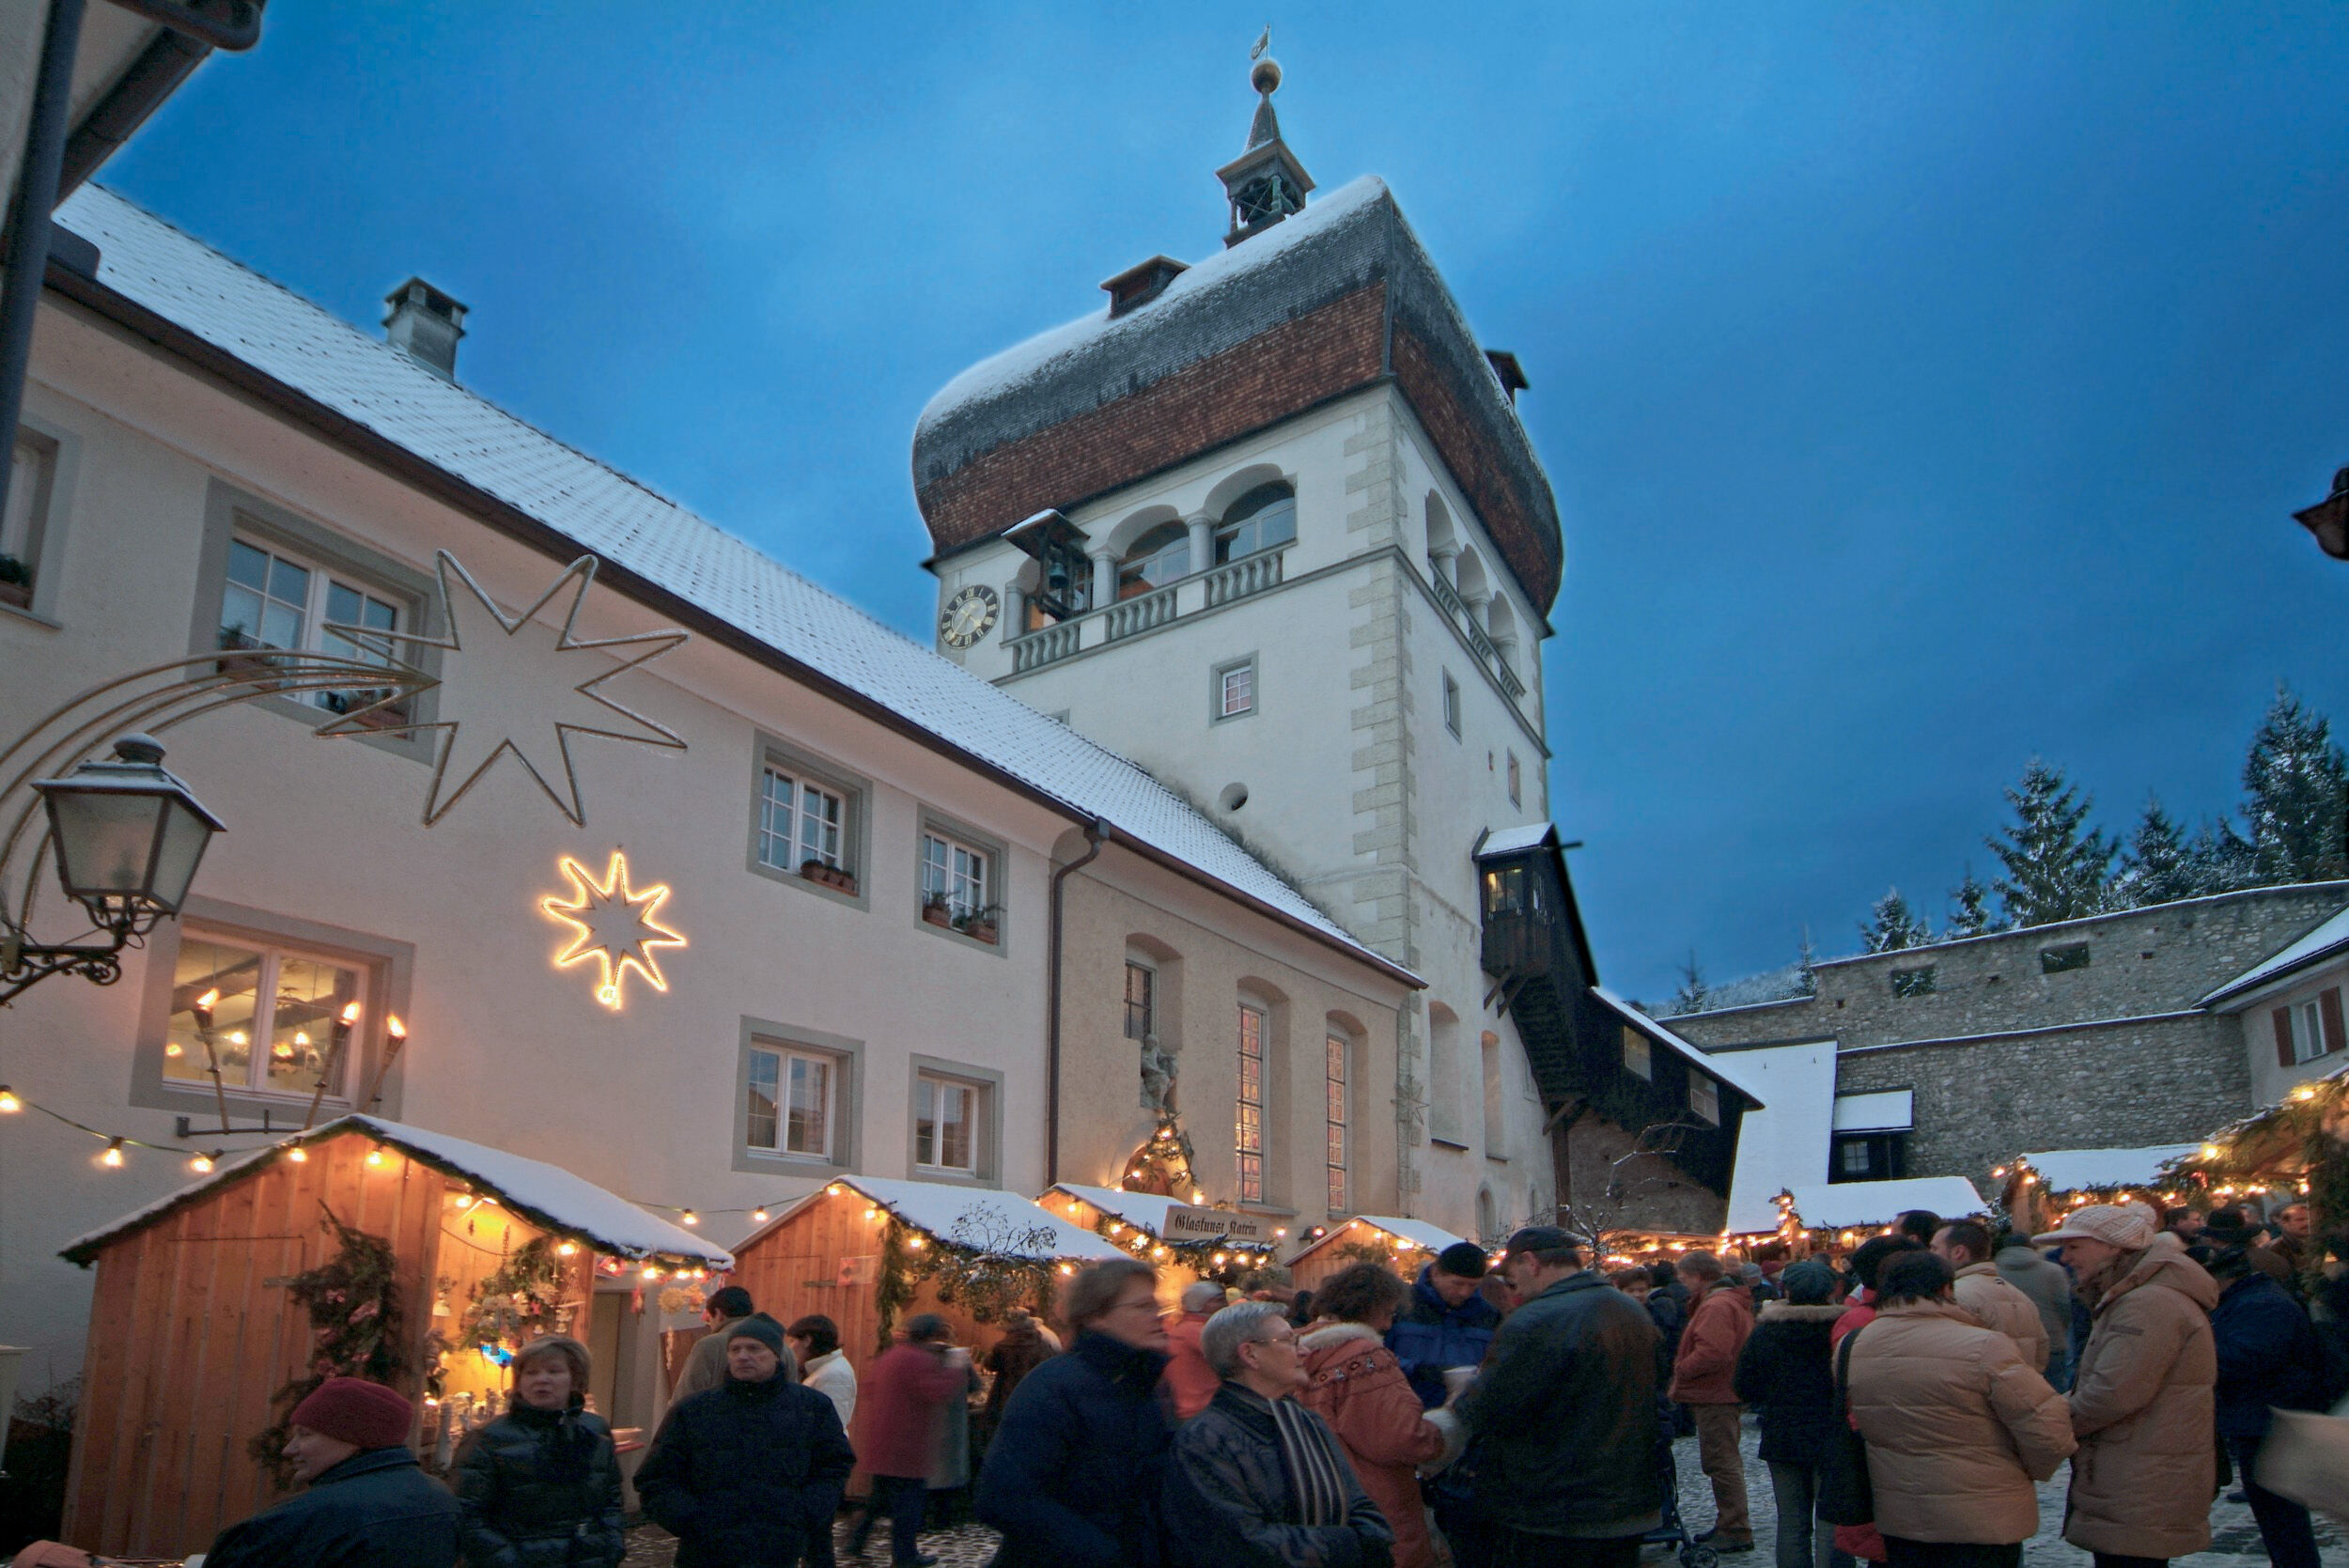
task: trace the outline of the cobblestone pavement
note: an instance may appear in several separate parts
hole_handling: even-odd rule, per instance
[[[2173,1568],[2242,1568],[2267,1560],[2248,1507],[2221,1498],[2212,1508],[2213,1546],[2207,1552],[2172,1560]],[[2085,1568],[2091,1557],[2060,1538],[2068,1474],[2061,1469],[2039,1489],[2042,1529],[2024,1548],[2024,1568]],[[1757,1546],[1755,1554],[1724,1560],[1739,1568],[1768,1568],[1775,1538],[1776,1515],[1767,1469],[1758,1457],[1758,1430],[1749,1418],[1741,1445],[1747,1471],[1747,1490]],[[1699,1466],[1695,1438],[1676,1441],[1674,1456],[1682,1517],[1693,1534],[1709,1528],[1715,1515],[1710,1488]],[[941,1568],[983,1568],[994,1552],[996,1534],[981,1526],[970,1525],[923,1534],[922,1548],[940,1557]],[[625,1568],[671,1568],[675,1541],[654,1526],[632,1530]],[[2349,1542],[2341,1530],[2319,1518],[2316,1534],[2324,1562],[2349,1568]],[[836,1553],[842,1565],[852,1563],[845,1527],[837,1536]],[[886,1544],[877,1537],[865,1560],[876,1565],[886,1561]],[[1644,1554],[1650,1568],[1658,1568],[1669,1560],[1659,1546]]]

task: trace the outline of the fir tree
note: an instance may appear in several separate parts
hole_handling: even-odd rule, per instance
[[[2187,858],[2195,885],[2202,894],[2231,892],[2258,885],[2252,846],[2237,831],[2232,822],[2223,815],[2201,828],[2187,847]]]
[[[2004,928],[2004,923],[1995,917],[1988,905],[1992,891],[1975,877],[1968,864],[1960,886],[1951,893],[1951,912],[1945,932],[1946,937],[1952,939],[1983,935]]]
[[[1927,924],[1914,913],[1896,886],[1873,905],[1871,919],[1860,926],[1865,952],[1873,954],[1923,945],[1933,940]]]
[[[2150,798],[2145,812],[2123,849],[2121,868],[2113,879],[2108,903],[2114,908],[2135,908],[2196,897],[2205,891],[2194,852],[2178,824],[2168,815],[2157,798]]]
[[[1806,923],[1803,928],[1797,970],[1796,995],[1803,997],[1815,997],[1817,993],[1815,975],[1815,949]]]
[[[1695,952],[1691,947],[1686,962],[1681,969],[1682,982],[1672,1000],[1666,1016],[1676,1016],[1704,1011],[1710,990],[1704,982]]]
[[[2005,791],[2016,817],[2000,837],[1984,840],[2006,872],[1993,884],[2008,919],[2017,925],[2034,925],[2095,914],[2103,908],[2108,873],[2115,850],[2099,832],[2083,827],[2093,800],[2079,797],[2060,772],[2033,757],[2018,787]]]
[[[2257,883],[2274,885],[2333,879],[2349,873],[2349,854],[2344,854],[2344,807],[2349,805],[2349,772],[2341,748],[2330,739],[2329,720],[2303,706],[2281,684],[2251,743],[2244,770],[2245,808]]]

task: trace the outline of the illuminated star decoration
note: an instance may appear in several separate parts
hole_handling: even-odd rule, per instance
[[[574,825],[584,823],[571,745],[573,736],[588,736],[674,750],[686,748],[676,733],[601,694],[603,684],[666,653],[687,640],[687,633],[674,629],[597,640],[580,639],[573,629],[598,565],[592,554],[573,561],[530,608],[509,617],[450,553],[438,551],[438,597],[444,637],[342,625],[325,628],[403,668],[391,644],[443,649],[453,669],[421,690],[436,692],[433,722],[404,726],[365,717],[404,698],[401,691],[319,728],[320,736],[344,736],[402,729],[445,731],[422,819],[432,827],[503,755],[510,753]],[[536,617],[568,587],[572,590],[559,630]]]
[[[600,965],[598,1001],[615,1011],[620,1008],[625,972],[632,968],[658,991],[666,993],[667,986],[652,949],[686,946],[685,938],[660,924],[656,918],[671,889],[659,884],[639,892],[630,885],[625,854],[615,849],[600,884],[575,860],[565,856],[559,862],[561,873],[571,882],[573,898],[568,904],[552,895],[540,900],[540,908],[548,915],[573,927],[577,935],[553,962],[561,969],[594,958]]]

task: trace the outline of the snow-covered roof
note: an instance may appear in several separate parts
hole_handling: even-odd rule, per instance
[[[1983,1214],[1988,1206],[1968,1180],[1956,1176],[1934,1176],[1863,1182],[1801,1185],[1791,1188],[1796,1214],[1805,1228],[1839,1229],[1886,1225],[1911,1210],[1925,1210],[1946,1219]]]
[[[1077,1198],[1097,1210],[1143,1229],[1154,1236],[1162,1236],[1168,1209],[1180,1205],[1173,1197],[1073,1183],[1059,1183],[1044,1194],[1044,1199],[1058,1191]]]
[[[1439,1252],[1466,1239],[1426,1221],[1414,1219],[1364,1214],[1355,1216],[1344,1224],[1331,1227],[1328,1234],[1300,1249],[1290,1261],[1296,1261],[1337,1241],[1346,1234],[1347,1225],[1366,1226],[1403,1239],[1418,1249],[1432,1252]]]
[[[352,1133],[362,1134],[421,1163],[463,1179],[532,1225],[606,1253],[630,1259],[670,1257],[723,1271],[732,1268],[732,1254],[691,1232],[652,1216],[635,1204],[557,1166],[431,1130],[365,1115],[348,1115],[226,1162],[206,1177],[72,1241],[60,1251],[68,1260],[87,1265],[102,1246],[284,1158],[286,1151]]]
[[[2079,1149],[2024,1154],[2021,1157],[2038,1175],[2045,1190],[2059,1192],[2092,1188],[2149,1187],[2158,1179],[2164,1163],[2195,1154],[2200,1144],[2179,1143],[2138,1148]]]
[[[1556,843],[1557,830],[1553,823],[1539,822],[1494,831],[1489,833],[1476,852],[1478,858],[1524,852]]]
[[[686,508],[528,425],[387,344],[230,259],[113,193],[86,184],[56,211],[59,224],[100,247],[99,283],[143,308],[457,479],[922,729],[950,748],[1009,775],[1084,820],[1106,819],[1122,838],[1166,857],[1400,978],[1414,978],[1367,948],[1196,811],[1136,766],[909,639]]]
[[[1742,1068],[1731,1055],[1707,1053],[1680,1036],[1660,1021],[1633,1006],[1606,986],[1595,985],[1590,987],[1592,994],[1626,1021],[1683,1057],[1692,1065],[1745,1095],[1755,1107],[1765,1103],[1756,1086],[1743,1077]]]
[[[1832,1040],[1734,1052],[1740,1073],[1767,1094],[1764,1108],[1748,1110],[1741,1125],[1724,1229],[1736,1234],[1773,1231],[1779,1220],[1774,1200],[1781,1191],[1813,1181],[1828,1171],[1830,1157],[1830,1126],[1836,1069],[1836,1047]]]
[[[1855,1132],[1912,1131],[1914,1127],[1914,1101],[1912,1089],[1890,1090],[1837,1094],[1833,1109],[1832,1130],[1838,1133]]]
[[[2345,908],[2296,940],[2275,953],[2205,996],[2200,1005],[2207,1007],[2242,995],[2323,959],[2349,950],[2349,908]]]
[[[1128,1255],[1087,1228],[1076,1226],[1035,1203],[1008,1191],[941,1183],[844,1174],[795,1203],[737,1245],[737,1252],[747,1252],[762,1239],[835,1188],[852,1190],[933,1239],[957,1240],[957,1226],[969,1226],[996,1250],[1013,1255],[1093,1262]],[[1015,1243],[1038,1231],[1050,1236],[1048,1251],[1028,1251]]]

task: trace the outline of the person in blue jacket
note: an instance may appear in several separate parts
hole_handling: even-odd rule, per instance
[[[2273,1568],[2317,1568],[2319,1558],[2309,1508],[2260,1487],[2255,1478],[2260,1451],[2273,1423],[2272,1409],[2318,1410],[2324,1404],[2319,1384],[2320,1350],[2309,1315],[2299,1303],[2246,1254],[2262,1234],[2241,1215],[2222,1210],[2211,1216],[2196,1251],[2221,1287],[2221,1296],[2210,1315],[2217,1358],[2216,1407],[2217,1432],[2232,1457]]]
[[[1501,1324],[1501,1313],[1480,1293],[1488,1262],[1483,1249],[1466,1240],[1445,1248],[1418,1276],[1409,1299],[1384,1338],[1425,1408],[1439,1407],[1450,1397],[1442,1373],[1451,1368],[1474,1368],[1482,1363]]]

